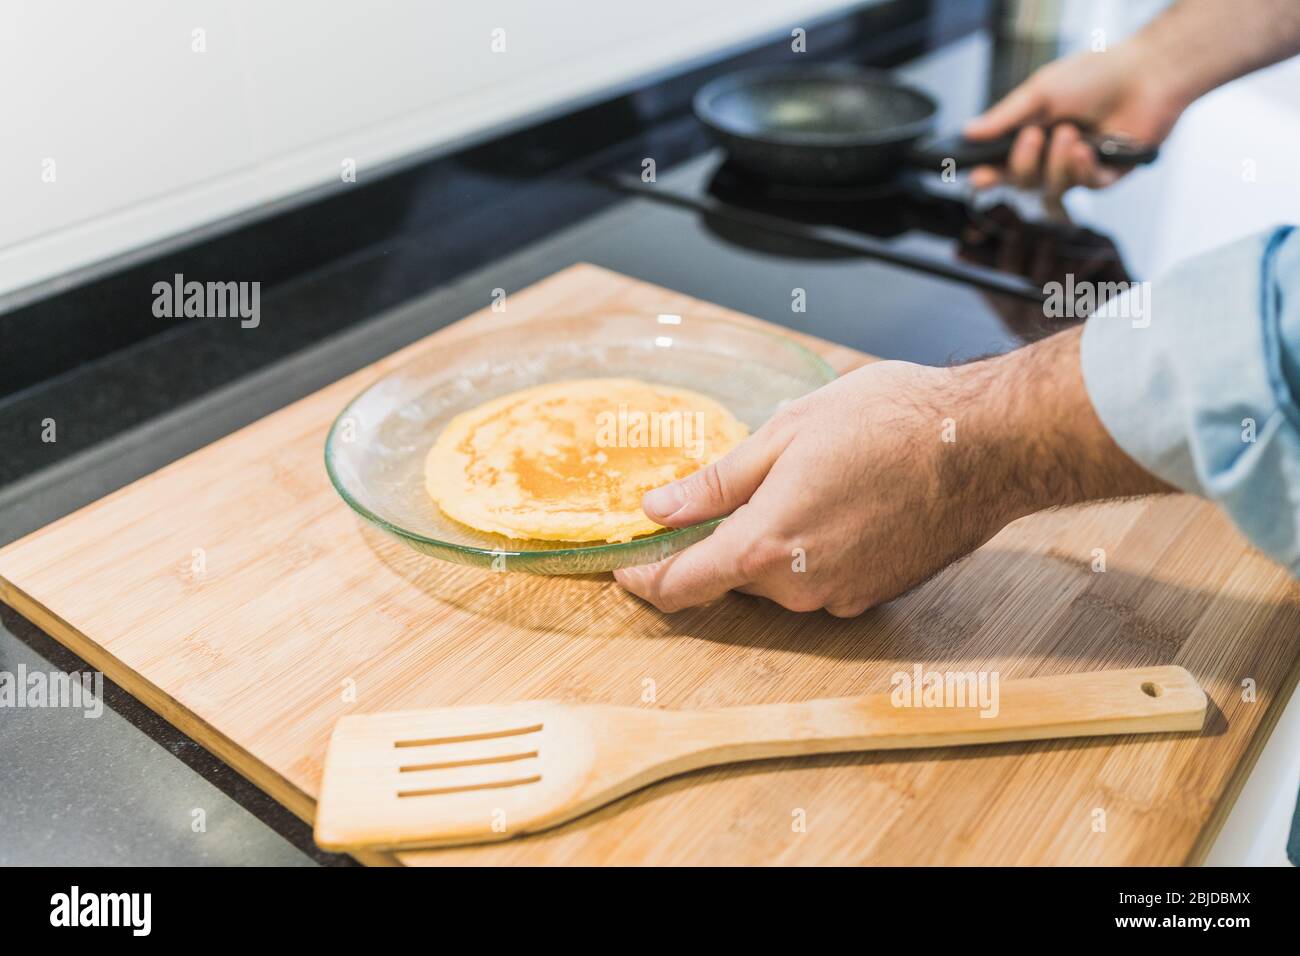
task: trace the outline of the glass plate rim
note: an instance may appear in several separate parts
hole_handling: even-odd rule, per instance
[[[490,549],[432,538],[394,524],[354,499],[335,472],[331,459],[333,446],[340,424],[355,405],[382,381],[420,360],[425,356],[413,356],[369,383],[349,400],[331,422],[324,445],[323,456],[326,472],[335,491],[354,512],[387,532],[403,539],[469,556],[484,558],[509,557],[544,558],[611,553],[653,541],[668,541],[721,523],[725,516],[684,527],[657,532],[624,542],[610,542],[544,550],[509,550],[502,548]],[[833,366],[810,348],[779,331],[752,326],[726,318],[696,317],[695,322],[733,327],[771,339],[794,352],[807,361],[823,379],[823,386],[839,377]],[[511,323],[492,330],[488,334],[497,335],[515,328],[565,321],[562,317]]]

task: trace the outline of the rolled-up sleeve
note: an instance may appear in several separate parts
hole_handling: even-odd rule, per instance
[[[1148,287],[1139,285],[1106,302],[1086,323],[1082,341],[1082,368],[1089,396],[1107,430],[1130,457],[1169,484],[1217,502],[1253,544],[1300,577],[1300,365],[1300,232],[1288,226],[1245,239],[1187,261]]]

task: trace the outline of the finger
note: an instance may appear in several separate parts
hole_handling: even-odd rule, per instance
[[[1015,139],[1007,161],[1007,176],[1016,185],[1023,188],[1032,187],[1038,183],[1041,175],[1041,161],[1045,138],[1044,130],[1036,126],[1030,126],[1022,130]]]
[[[756,580],[748,583],[736,586],[732,590],[746,595],[765,599],[780,603],[773,590],[769,582],[761,581]]]
[[[764,598],[788,610],[800,613],[821,609],[825,603],[825,596],[819,589],[815,575],[807,572],[806,566],[801,565],[797,568],[784,559],[758,563],[749,561],[751,572],[750,579],[732,589],[752,596]],[[750,538],[747,547],[752,551],[759,538],[756,534]],[[749,508],[761,508],[760,498],[764,492],[760,491],[753,504]]]
[[[963,132],[968,138],[980,140],[994,138],[1010,132],[1017,127],[1036,121],[1044,109],[1045,100],[1032,81],[1016,87],[1000,101],[964,126]]]
[[[850,602],[839,604],[831,604],[826,607],[826,611],[834,617],[843,618],[854,618],[864,613],[870,606],[865,602]]]
[[[1103,188],[1111,185],[1121,177],[1121,172],[1113,167],[1107,166],[1100,162],[1094,149],[1088,143],[1080,141],[1072,150],[1073,175],[1075,180],[1086,185],[1090,188]]]
[[[766,599],[788,610],[798,613],[805,613],[821,609],[823,602],[813,593],[806,590],[804,582],[792,583],[769,574],[767,577],[733,589],[745,594]]]
[[[729,514],[747,502],[766,476],[773,463],[784,447],[768,429],[760,429],[724,457],[684,478],[646,493],[642,501],[643,510],[651,520],[669,527],[681,527]]]
[[[1070,176],[1076,182],[1087,186],[1094,189],[1098,181],[1099,165],[1095,152],[1089,144],[1080,139],[1071,146],[1069,154]]]
[[[1093,182],[1093,188],[1105,188],[1110,186],[1121,179],[1127,174],[1128,170],[1121,170],[1103,165],[1099,167]]]
[[[1077,127],[1069,123],[1060,123],[1052,131],[1046,154],[1043,177],[1045,192],[1050,196],[1059,197],[1075,183],[1073,179],[1073,153],[1076,146],[1082,142]]]
[[[997,185],[1002,179],[1000,172],[995,166],[981,165],[972,169],[969,178],[969,182],[974,189],[985,189]]]
[[[653,564],[621,569],[614,571],[616,581],[627,590],[666,613],[711,602],[733,589],[749,583],[742,572],[742,558],[750,548],[755,536],[749,511],[744,506],[723,522],[711,536],[664,560]]]

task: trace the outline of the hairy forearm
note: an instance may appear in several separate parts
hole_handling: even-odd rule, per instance
[[[1185,105],[1218,86],[1260,68],[1300,54],[1300,3],[1295,0],[1179,0],[1134,36],[1126,46],[1159,81],[1168,97]]]
[[[978,485],[984,493],[975,497],[979,507],[994,509],[1005,522],[1046,508],[1102,499],[1168,492],[1174,490],[1141,468],[1114,442],[1095,412],[1086,392],[1080,361],[1081,326],[1009,354],[952,370],[956,384],[969,408],[963,453],[956,457],[967,487]]]

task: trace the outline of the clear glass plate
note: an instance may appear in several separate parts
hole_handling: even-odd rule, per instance
[[[423,554],[456,563],[543,574],[595,573],[660,560],[711,534],[718,521],[652,534],[624,543],[590,545],[517,539],[480,532],[447,518],[424,490],[424,460],[432,444],[452,417],[500,395],[539,384],[567,379],[623,376],[694,389],[718,400],[754,430],[785,404],[835,378],[835,372],[816,355],[787,338],[730,321],[682,316],[612,314],[530,322],[452,341],[386,374],[350,402],[332,424],[325,447],[325,463],[332,483],[344,500],[361,516]]]

